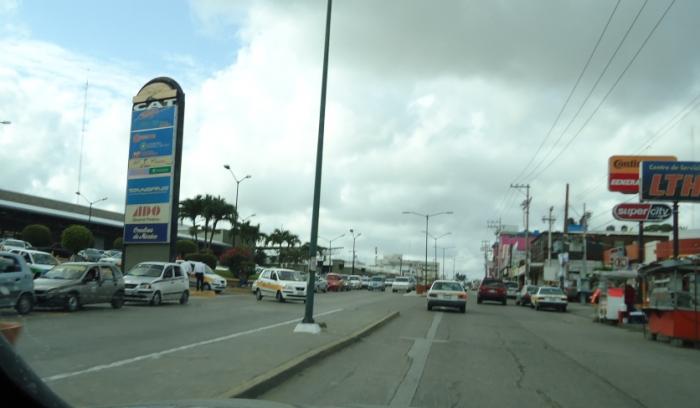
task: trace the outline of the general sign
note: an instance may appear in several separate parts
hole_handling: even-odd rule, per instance
[[[640,199],[645,200],[668,201],[700,202],[700,162],[692,162],[682,161],[676,162],[654,161],[643,161],[641,167]]]
[[[674,156],[622,156],[618,155],[609,157],[608,170],[609,175],[608,180],[608,187],[609,191],[620,192],[626,194],[635,194],[639,193],[639,181],[640,173],[639,166],[642,161],[648,161],[652,160],[659,161],[675,161],[678,159]]]
[[[670,206],[663,204],[639,203],[622,203],[617,205],[613,209],[613,215],[615,219],[622,221],[653,222],[659,222],[668,219],[672,214],[672,210]]]

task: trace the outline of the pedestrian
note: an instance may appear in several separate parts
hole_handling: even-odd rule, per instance
[[[196,291],[203,291],[204,285],[204,271],[205,273],[204,264],[201,262],[196,262],[194,265],[194,269],[196,281]]]

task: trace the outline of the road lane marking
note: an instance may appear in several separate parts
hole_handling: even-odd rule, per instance
[[[410,406],[418,387],[423,374],[427,359],[439,325],[442,319],[443,313],[439,312],[434,315],[433,320],[427,334],[426,338],[416,339],[408,354],[412,361],[410,366],[404,378],[395,393],[390,403],[390,407],[408,407]]]
[[[260,332],[271,329],[300,322],[302,319],[297,318],[261,327],[206,340],[160,351],[113,362],[108,364],[97,365],[86,369],[66,373],[58,374],[43,378],[43,382],[51,382],[68,378],[84,374],[97,372],[130,364],[143,360],[156,359],[166,355],[193,348],[228,340],[239,337]],[[340,308],[314,315],[314,317],[319,317],[339,312],[344,309]]]

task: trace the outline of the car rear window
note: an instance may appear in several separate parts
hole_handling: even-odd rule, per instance
[[[458,291],[463,291],[463,288],[459,283],[455,282],[435,282],[432,287],[432,290]]]
[[[540,288],[539,293],[539,294],[548,295],[564,295],[564,294],[560,288],[548,287],[550,288]]]
[[[485,280],[482,282],[482,286],[492,288],[500,288],[505,287],[505,285],[502,281],[498,280]]]

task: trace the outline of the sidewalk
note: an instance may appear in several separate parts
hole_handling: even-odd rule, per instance
[[[590,321],[593,321],[596,315],[596,310],[594,306],[588,303],[584,304],[569,302],[567,309],[572,314],[590,319]]]
[[[108,401],[113,405],[140,403],[154,401],[230,398],[245,384],[255,383],[258,378],[271,371],[299,361],[319,350],[352,337],[362,330],[400,309],[394,302],[373,303],[342,308],[318,310],[316,321],[327,325],[319,335],[292,333],[299,319],[282,318],[266,324],[244,327],[235,332],[215,338],[205,338],[200,341],[112,363],[90,370],[70,374],[62,378],[50,379],[49,386],[74,406],[96,406]],[[95,388],[95,384],[112,384],[112,386]]]

